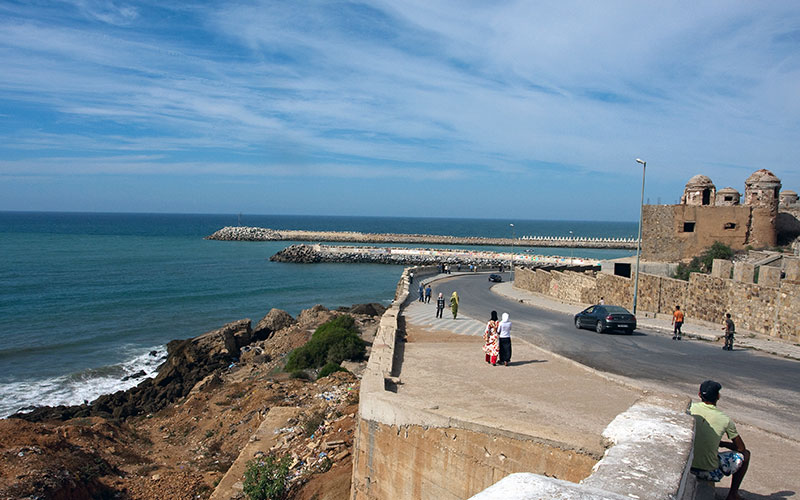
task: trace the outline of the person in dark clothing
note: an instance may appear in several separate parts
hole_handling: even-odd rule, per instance
[[[431,285],[429,284],[428,284],[425,290],[425,303],[430,303],[431,299],[432,291]]]
[[[511,324],[508,313],[502,313],[502,320],[498,326],[499,356],[498,363],[508,366],[512,356],[511,337]]]
[[[723,329],[725,333],[725,343],[722,350],[728,350],[732,352],[733,348],[735,329],[735,325],[732,319],[730,313],[726,313],[725,325]]]
[[[418,287],[418,302],[424,302],[424,284],[420,282],[419,286]]]
[[[445,300],[443,296],[443,293],[439,292],[436,304],[436,318],[442,318],[443,316],[443,311],[445,307]]]

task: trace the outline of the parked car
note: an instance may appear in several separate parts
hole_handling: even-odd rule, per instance
[[[488,278],[489,281],[492,282],[498,282],[496,283],[502,282],[502,276],[498,274],[490,274]]]
[[[599,304],[590,307],[575,315],[574,320],[576,328],[593,328],[599,333],[611,330],[621,330],[631,334],[636,328],[636,317],[623,307],[614,305],[605,305]]]

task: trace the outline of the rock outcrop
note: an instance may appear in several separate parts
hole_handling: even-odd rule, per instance
[[[253,331],[253,335],[256,340],[266,340],[275,332],[284,328],[288,328],[297,322],[290,314],[285,311],[273,308],[259,321]]]

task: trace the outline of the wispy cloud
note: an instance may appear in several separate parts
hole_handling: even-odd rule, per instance
[[[91,0],[72,0],[42,5],[9,2],[0,9],[0,54],[4,65],[0,80],[0,132],[5,160],[0,165],[3,175],[49,175],[68,171],[85,175],[137,173],[145,175],[256,175],[295,178],[298,196],[308,178],[347,178],[369,182],[413,178],[481,183],[489,176],[503,183],[528,182],[533,196],[542,186],[533,179],[559,171],[579,178],[600,175],[626,180],[639,174],[631,159],[645,155],[656,181],[653,195],[671,199],[689,177],[703,171],[719,184],[739,186],[741,169],[773,168],[787,186],[799,187],[800,175],[793,166],[799,153],[800,103],[796,98],[800,79],[800,8],[790,3],[712,2],[689,6],[622,2],[533,4],[517,0],[490,4],[463,2],[289,2],[259,1],[165,7],[158,3]],[[584,209],[605,200],[588,189],[581,200]]]

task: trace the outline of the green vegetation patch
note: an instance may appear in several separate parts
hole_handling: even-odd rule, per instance
[[[322,367],[330,363],[338,365],[345,360],[358,360],[362,359],[366,351],[365,343],[360,337],[353,318],[348,315],[341,315],[329,321],[317,328],[309,341],[303,346],[292,351],[287,358],[286,371],[293,372],[310,368],[314,369]]]
[[[325,377],[335,372],[346,372],[348,371],[337,363],[329,362],[321,368],[317,378],[318,379]]]
[[[693,257],[689,264],[679,264],[674,277],[681,280],[688,281],[690,274],[694,272],[707,274],[711,272],[714,259],[730,260],[734,256],[734,252],[729,245],[717,241],[700,255]]]
[[[244,492],[250,500],[280,500],[285,498],[288,490],[289,457],[285,457],[281,459],[271,456],[267,456],[247,461],[243,486]]]

